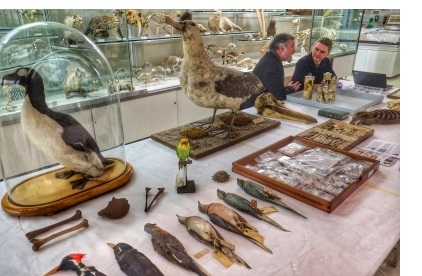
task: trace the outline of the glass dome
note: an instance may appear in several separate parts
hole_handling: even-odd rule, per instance
[[[49,22],[35,22],[17,27],[0,39],[0,77],[1,81],[0,106],[0,176],[7,188],[7,194],[3,197],[2,208],[11,215],[35,215],[52,213],[118,187],[128,182],[132,174],[132,167],[126,162],[123,130],[118,89],[109,63],[97,45],[79,31],[61,23]]]

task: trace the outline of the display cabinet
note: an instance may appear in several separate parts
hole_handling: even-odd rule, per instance
[[[139,100],[162,93],[174,93],[178,94],[163,98],[168,99],[163,105],[156,104],[158,112],[166,112],[171,105],[175,105],[175,121],[179,123],[209,117],[208,112],[200,112],[194,104],[189,105],[188,100],[181,96],[178,74],[183,56],[183,49],[180,33],[163,23],[163,15],[169,15],[177,21],[182,12],[190,11],[195,22],[202,25],[204,45],[207,49],[210,56],[215,62],[241,70],[250,71],[266,50],[274,33],[288,32],[296,36],[297,47],[291,63],[283,62],[286,76],[293,74],[295,62],[310,50],[312,43],[321,35],[332,36],[334,44],[331,56],[339,76],[344,76],[351,72],[356,51],[362,17],[362,10],[301,10],[267,9],[262,10],[242,9],[203,10],[199,9],[188,10],[162,9],[115,10],[107,9],[61,9],[57,10],[4,10],[0,12],[0,36],[17,27],[30,21],[51,21],[65,24],[87,35],[101,50],[111,65],[123,105],[128,101]],[[58,98],[57,105],[85,100],[80,93],[70,92],[70,96],[60,90],[65,84],[71,72],[70,68],[64,68],[58,60],[56,65],[51,65],[48,73],[50,77],[46,87],[47,93],[56,93]],[[0,62],[0,76],[17,61],[30,64],[33,56],[47,54],[41,41],[34,40],[28,45],[23,39],[21,44],[10,50],[10,55],[3,56]],[[4,114],[19,113],[19,93],[7,91],[0,94],[0,116]],[[66,51],[82,51],[83,44],[64,33],[57,38],[56,44]],[[92,91],[101,80],[95,79],[95,72],[87,72],[82,82],[83,90]],[[221,16],[231,28],[212,30],[212,24],[207,23],[216,16]],[[147,137],[153,133],[144,133],[138,136],[130,134],[125,137],[132,137],[128,142]],[[139,110],[135,110],[138,119],[146,116]],[[152,122],[156,125],[167,125],[167,122]],[[190,115],[186,110],[196,110]],[[179,114],[184,114],[182,118],[177,118]],[[134,112],[128,111],[123,107],[123,112]]]

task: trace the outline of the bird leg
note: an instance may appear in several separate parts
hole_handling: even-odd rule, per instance
[[[32,247],[33,251],[38,251],[41,246],[50,241],[58,237],[71,232],[77,230],[81,228],[84,228],[89,226],[88,221],[87,219],[83,219],[82,222],[74,226],[59,232],[53,234],[45,238],[41,239],[32,239],[31,242],[33,245]]]
[[[82,213],[80,210],[76,210],[76,212],[73,216],[69,218],[51,225],[35,230],[29,232],[25,234],[28,240],[32,240],[34,237],[38,235],[46,232],[56,227],[66,224],[66,223],[80,219],[82,217]]]
[[[152,188],[146,187],[145,188],[146,192],[146,196],[145,207],[144,212],[147,212],[148,210],[148,206],[147,208],[148,204],[148,194],[151,189]]]
[[[156,199],[161,196],[164,192],[165,188],[158,188],[159,191],[155,196],[151,202],[146,210],[147,211],[149,210]]]
[[[72,176],[78,172],[71,170],[68,171],[60,172],[59,172],[55,174],[56,177],[62,179],[67,179],[71,177]]]

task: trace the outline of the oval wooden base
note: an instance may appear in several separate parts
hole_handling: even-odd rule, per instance
[[[9,197],[7,193],[4,196],[1,203],[2,207],[8,214],[16,216],[25,216],[46,215],[50,215],[55,213],[61,210],[85,201],[89,199],[97,196],[124,185],[128,182],[133,174],[133,167],[126,161],[126,167],[124,173],[118,177],[100,185],[91,188],[73,195],[60,199],[51,203],[27,206],[14,203]]]

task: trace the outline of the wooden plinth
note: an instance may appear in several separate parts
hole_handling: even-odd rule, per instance
[[[13,189],[12,194],[18,189],[22,190],[18,196],[22,198],[27,197],[25,203],[27,203],[32,195],[35,199],[40,190],[32,187],[36,185],[38,179],[42,179],[41,182],[45,182],[44,179],[52,179],[55,181],[49,181],[46,183],[52,183],[57,192],[53,194],[49,194],[44,198],[51,198],[55,200],[50,201],[46,200],[45,203],[36,204],[22,204],[12,200],[7,193],[5,195],[2,200],[1,204],[4,211],[11,215],[20,216],[51,215],[61,210],[85,201],[89,199],[97,196],[124,185],[128,182],[133,174],[133,168],[128,162],[120,164],[124,166],[123,173],[119,173],[118,175],[113,175],[113,171],[107,171],[103,174],[106,176],[100,176],[97,181],[90,180],[82,190],[72,190],[69,182],[71,179],[64,180],[55,178],[54,173],[65,169],[61,169],[36,176],[37,177],[30,178],[22,182]],[[60,187],[60,182],[64,181],[66,181],[66,192],[61,191],[65,189]],[[50,184],[45,184],[41,189],[48,189]],[[101,180],[102,177],[108,179],[106,180]]]

